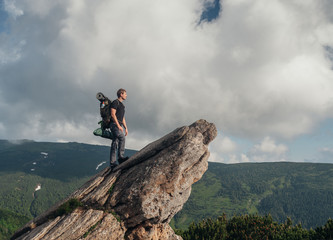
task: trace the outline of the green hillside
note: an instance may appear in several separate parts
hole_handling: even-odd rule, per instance
[[[106,146],[100,146],[76,143],[51,143],[28,141],[22,141],[18,144],[14,144],[8,141],[0,140],[0,209],[5,210],[0,212],[1,225],[0,240],[8,238],[9,233],[21,226],[34,217],[40,214],[59,201],[63,199],[83,184],[90,178],[102,170],[109,165],[109,154],[110,148]],[[136,151],[130,150],[126,150],[127,155],[133,155]]]
[[[41,177],[41,176],[31,174],[27,174],[23,172],[14,172],[6,173],[0,172],[0,208],[6,209],[12,211],[13,213],[25,216],[31,219],[40,214],[58,201],[62,199],[78,188],[89,179],[89,177],[77,178],[73,178],[69,181],[62,181],[54,179]],[[42,186],[40,190],[35,191],[38,185]]]
[[[297,163],[287,163],[258,163],[236,164],[209,163],[209,168],[201,180],[193,185],[191,196],[184,206],[183,210],[174,217],[171,224],[174,228],[186,229],[192,221],[198,222],[206,218],[217,218],[225,213],[230,218],[235,215],[254,214],[265,215],[270,213],[275,221],[284,222],[289,216],[294,223],[302,223],[303,227],[309,228],[324,225],[328,219],[333,217],[333,164]],[[94,175],[109,165],[109,147],[75,143],[44,143],[29,141],[24,141],[19,144],[14,144],[0,139],[0,208],[7,212],[0,211],[1,227],[0,240],[4,233],[13,231],[13,226],[18,226],[38,215],[54,204],[67,196]],[[136,152],[132,150],[127,150],[126,155],[131,155]],[[13,225],[14,218],[18,219]],[[10,219],[8,224],[3,224]]]
[[[174,217],[172,224],[175,228],[185,229],[193,221],[197,222],[205,218],[216,218],[225,212],[229,218],[235,215],[252,214],[256,213],[263,215],[270,213],[274,219],[282,222],[289,217],[296,223],[300,223],[306,228],[320,226],[326,223],[328,219],[333,217],[333,164],[303,163],[292,163],[283,162],[279,163],[259,163],[231,164],[209,163],[209,168],[200,181],[193,185],[191,196],[184,206],[183,210]]]
[[[13,235],[17,228],[18,228],[23,225],[30,220],[29,219],[27,217],[15,214],[7,210],[1,209],[0,210],[0,240],[3,240],[8,239]]]
[[[110,147],[77,143],[51,143],[45,142],[23,141],[19,144],[14,144],[4,140],[0,140],[0,172],[22,172],[48,178],[56,179],[62,181],[69,181],[74,178],[80,178],[93,175],[104,168],[109,165],[109,157]],[[136,152],[132,150],[126,150],[126,155],[132,155]],[[98,171],[96,170],[97,166],[105,161],[105,163],[98,168]]]
[[[0,140],[0,208],[7,209],[17,214],[23,215],[32,218],[44,211],[56,202],[62,199],[79,187],[91,177],[109,165],[109,154],[110,148],[106,146],[101,146],[76,143],[51,143],[28,141],[23,141],[18,144],[14,144],[4,140]],[[126,150],[126,155],[132,155],[136,152],[132,150]],[[35,191],[38,186],[41,188]]]

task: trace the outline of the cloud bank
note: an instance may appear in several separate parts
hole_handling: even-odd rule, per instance
[[[278,143],[273,139],[269,137],[265,137],[262,141],[257,144],[253,146],[249,146],[245,148],[241,146],[242,144],[238,143],[227,137],[221,137],[221,134],[210,146],[212,154],[211,155],[210,161],[216,162],[233,163],[258,162],[272,162],[287,161],[286,155],[287,155],[289,148],[284,144]]]
[[[0,137],[8,139],[27,139],[62,141],[74,141],[107,144],[105,140],[96,138],[91,134],[99,120],[98,105],[95,94],[100,91],[112,98],[116,98],[115,91],[121,87],[127,89],[126,117],[130,132],[127,147],[138,149],[148,142],[179,126],[189,124],[200,118],[214,122],[220,131],[228,135],[265,141],[269,143],[270,139],[287,139],[309,132],[323,120],[332,117],[333,76],[332,67],[333,25],[332,2],[328,0],[318,1],[288,1],[224,0],[221,4],[219,17],[211,21],[200,21],[205,8],[214,2],[205,0],[163,1],[142,0],[138,2],[118,0],[111,1],[59,0],[52,1],[32,0],[13,1],[5,0],[4,6],[9,15],[6,23],[10,30],[0,33]],[[283,146],[277,145],[276,151],[283,151]],[[243,162],[249,157],[243,155]]]

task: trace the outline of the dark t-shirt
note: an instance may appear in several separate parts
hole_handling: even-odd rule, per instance
[[[125,112],[125,108],[124,104],[117,99],[115,100],[111,103],[111,109],[116,109],[116,116],[119,123],[119,124],[123,124],[123,120]],[[111,122],[114,123],[114,122],[113,118]]]

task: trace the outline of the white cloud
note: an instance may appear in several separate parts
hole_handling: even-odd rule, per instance
[[[326,153],[333,154],[333,148],[331,148],[325,147],[321,149],[320,152]]]
[[[16,0],[3,0],[4,8],[4,10],[8,12],[9,15],[15,19],[18,17],[23,15],[24,13],[22,9],[18,8],[16,4]]]
[[[274,140],[269,137],[267,137],[263,139],[263,141],[259,144],[254,146],[254,150],[255,152],[270,153],[274,154],[279,155],[285,154],[288,149],[287,146],[286,146],[282,144],[276,144]]]
[[[159,2],[148,0],[133,2],[120,0],[108,1],[68,0],[70,1],[7,1],[10,7],[5,9],[17,18],[10,23],[9,35],[1,38],[0,50],[2,65],[0,69],[0,101],[7,103],[0,106],[0,123],[12,131],[5,131],[3,137],[21,138],[22,132],[29,138],[103,143],[105,141],[89,135],[94,129],[98,120],[98,104],[95,98],[96,92],[101,91],[111,98],[115,98],[115,91],[122,86],[129,92],[126,104],[126,119],[129,126],[128,147],[137,147],[182,125],[187,125],[200,118],[204,118],[215,123],[219,130],[226,131],[231,136],[253,138],[271,137],[290,138],[309,132],[322,120],[332,115],[333,78],[332,63],[326,56],[324,46],[333,46],[332,13],[326,9],[333,6],[330,1],[256,1],[224,0],[221,17],[215,21],[197,25],[205,5],[202,0],[169,1]],[[237,153],[236,144],[226,137],[217,140],[217,153],[236,154],[232,159],[240,161],[252,160],[251,156]],[[265,153],[283,157],[283,145],[274,143],[275,151]],[[13,106],[21,110],[21,120],[17,118]],[[17,44],[23,41],[23,45],[9,45],[13,38]],[[34,124],[34,115],[39,116],[39,124]],[[46,130],[46,126],[55,126],[52,131]]]
[[[286,160],[285,156],[288,150],[287,146],[283,144],[277,144],[274,140],[269,137],[265,137],[260,144],[256,144],[250,151],[249,154],[249,158],[254,162],[271,162],[282,161],[286,161]]]
[[[235,152],[237,149],[237,144],[228,137],[226,136],[221,136],[219,133],[218,135],[210,145],[210,146],[213,150],[213,151],[221,153],[228,153]]]
[[[218,136],[214,140],[209,146],[211,154],[209,160],[211,162],[218,162],[231,164],[234,163],[238,163],[249,162],[251,161],[247,155],[243,153],[239,153],[242,151],[236,142],[232,140],[227,136],[221,135],[223,134],[218,134]]]
[[[241,154],[241,162],[250,162],[250,160],[247,155],[243,154]]]
[[[232,141],[229,137],[225,136],[220,133],[209,146],[209,147],[211,154],[209,160],[209,161],[214,162],[218,162],[229,163],[233,161],[234,160],[230,160],[230,158],[234,158],[233,156],[236,152],[238,147],[236,142]]]
[[[251,161],[247,155],[243,153],[238,154],[234,153],[236,154],[228,154],[226,158],[219,158],[219,156],[214,156],[214,162],[221,162],[225,163],[230,164],[242,163],[251,162]]]
[[[241,153],[237,147],[222,149],[223,148],[218,149],[217,146],[222,146],[218,143],[228,143],[231,141],[225,137],[222,139],[217,138],[217,142],[211,142],[211,149],[212,155],[209,160],[213,162],[233,163],[256,162],[269,162],[286,161],[286,156],[288,149],[287,145],[281,144],[277,144],[273,139],[269,137],[265,137],[260,143],[255,145],[249,149],[247,153]],[[230,145],[235,145],[232,141]]]
[[[210,152],[210,155],[208,161],[210,162],[214,162],[225,163],[225,159],[220,155],[215,152]]]
[[[333,147],[331,146],[329,147],[324,147],[318,150],[318,156],[317,154],[316,159],[307,159],[307,161],[317,162],[328,163],[332,163],[333,155]]]
[[[9,42],[6,36],[2,35],[0,35],[0,47],[1,45],[0,52],[0,68],[1,66],[2,65],[11,64],[17,61],[21,58],[22,50],[22,49],[26,43],[24,40],[22,40],[17,43],[15,41],[11,42]]]

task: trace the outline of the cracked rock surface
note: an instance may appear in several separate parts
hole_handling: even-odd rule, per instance
[[[31,240],[48,239],[142,239],[148,240],[182,239],[174,233],[169,224],[171,219],[183,206],[190,196],[192,184],[199,180],[207,169],[209,156],[208,145],[217,135],[217,131],[215,125],[204,120],[199,120],[189,126],[185,126],[177,129],[158,140],[149,144],[111,172],[109,168],[107,168],[95,176],[68,197],[51,208],[30,222],[16,233],[12,239],[27,239]],[[77,200],[82,204],[72,212],[61,216],[54,215],[59,206],[73,198]]]

